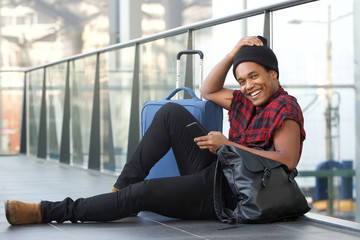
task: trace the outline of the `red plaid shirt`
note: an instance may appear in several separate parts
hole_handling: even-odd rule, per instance
[[[229,140],[251,148],[255,148],[270,149],[273,145],[272,137],[275,130],[282,127],[282,125],[285,119],[295,120],[299,124],[301,131],[301,139],[300,154],[301,156],[302,146],[306,135],[303,126],[303,117],[301,109],[294,97],[289,95],[281,86],[278,91],[272,96],[264,106],[258,107],[254,106],[252,102],[244,97],[239,90],[234,91],[231,105],[229,111],[229,119],[230,125],[229,136]]]

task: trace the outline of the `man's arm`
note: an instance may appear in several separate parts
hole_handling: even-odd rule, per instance
[[[213,68],[205,80],[200,90],[202,95],[204,98],[212,101],[226,109],[230,109],[231,100],[233,96],[233,90],[224,88],[224,83],[228,72],[232,65],[233,60],[236,54],[241,47],[246,45],[253,46],[253,45],[262,46],[263,44],[261,40],[254,36],[246,37],[241,39],[232,50]]]
[[[225,144],[232,145],[253,153],[282,163],[288,166],[289,170],[295,168],[299,160],[300,146],[301,137],[300,128],[297,122],[293,120],[286,119],[283,124],[282,127],[276,130],[273,135],[274,151],[265,151],[251,148],[229,141],[222,133],[218,132],[211,132],[206,136],[193,139],[201,149],[208,149],[215,154],[218,147]]]
[[[220,106],[226,109],[230,109],[231,100],[233,96],[233,90],[224,88],[224,83],[228,72],[232,65],[233,57],[230,53],[226,57],[218,63],[211,71],[203,83],[201,87],[200,91],[203,97],[214,102]]]
[[[265,151],[249,148],[242,146],[242,148],[248,151],[267,158],[280,162],[286,165],[290,170],[296,167],[298,163],[300,151],[300,146],[301,138],[300,127],[298,123],[294,120],[286,119],[283,124],[280,128],[275,130],[273,136],[273,140],[275,151]]]

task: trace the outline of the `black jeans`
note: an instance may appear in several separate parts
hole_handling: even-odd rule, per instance
[[[187,219],[207,219],[216,217],[213,207],[213,185],[216,155],[206,150],[201,150],[194,142],[191,133],[186,130],[186,125],[196,120],[187,110],[178,104],[168,103],[157,112],[152,123],[144,135],[135,152],[124,168],[114,185],[119,191],[112,193],[103,194],[88,198],[81,198],[73,201],[70,197],[58,202],[41,201],[41,210],[43,222],[49,222],[53,221],[62,222],[68,220],[72,222],[83,221],[110,221],[120,219],[141,211],[151,211],[166,216]],[[144,180],[154,164],[166,154],[172,146],[181,176],[177,177],[163,178]]]

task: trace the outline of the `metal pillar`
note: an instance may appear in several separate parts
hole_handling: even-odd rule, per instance
[[[40,158],[46,158],[47,156],[47,117],[46,96],[46,75],[47,69],[45,66],[43,73],[43,82],[42,91],[41,108],[39,126],[38,142],[37,151],[37,157]]]
[[[133,39],[140,38],[142,35],[142,29],[141,25],[142,17],[142,13],[141,9],[142,1],[138,0],[122,0],[120,1],[119,2],[119,13],[120,11],[119,18],[120,23],[117,23],[120,29],[118,29],[120,36],[119,41],[122,42],[128,41]]]
[[[22,115],[21,126],[20,147],[20,151],[18,151],[22,154],[26,154],[27,152],[27,87],[26,80],[27,72],[25,72],[24,75],[23,97]]]
[[[100,162],[101,154],[100,147],[101,149],[100,130],[100,82],[99,78],[100,64],[100,53],[98,53],[96,57],[95,82],[94,86],[93,99],[93,106],[92,113],[91,128],[90,139],[89,156],[88,167],[89,169],[100,170],[101,165]]]
[[[130,123],[129,128],[128,143],[127,156],[127,160],[129,160],[131,156],[132,156],[136,149],[136,148],[140,141],[140,113],[139,90],[139,85],[140,81],[139,77],[140,61],[139,56],[140,58],[140,48],[139,44],[136,44],[135,49],[134,67],[133,76],[132,92],[131,97]]]
[[[67,64],[66,74],[66,78],[64,102],[64,108],[62,126],[62,133],[61,137],[60,154],[59,161],[62,163],[70,164],[70,61],[68,61]]]
[[[264,24],[263,37],[265,37],[268,41],[269,48],[270,47],[272,47],[272,42],[271,22],[271,14],[273,14],[269,11],[267,9],[264,13]]]
[[[184,86],[189,88],[194,89],[195,85],[193,79],[193,55],[187,55],[186,58],[186,64],[185,77],[185,81]],[[188,32],[188,37],[187,48],[188,50],[192,50],[193,48],[193,32],[194,31],[190,30]],[[185,97],[183,98],[192,98],[187,94],[183,96]]]

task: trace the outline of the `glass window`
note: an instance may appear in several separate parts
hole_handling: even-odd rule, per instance
[[[47,98],[47,154],[49,158],[55,159],[59,159],[60,151],[61,135],[64,107],[64,99],[66,79],[66,63],[61,63],[48,67],[46,70],[47,78],[46,76]]]
[[[103,169],[111,170],[120,172],[125,164],[127,159],[128,140],[130,120],[131,97],[134,71],[134,67],[135,47],[130,47],[110,52],[106,54],[102,54],[100,67],[101,83],[101,94],[102,110],[101,114],[102,130],[101,132],[103,137],[102,145],[103,151]],[[113,154],[106,144],[112,144],[114,149],[113,150]]]
[[[173,89],[174,91],[176,84],[176,56],[179,51],[187,49],[187,34],[175,35],[177,36],[162,39],[146,43],[141,45],[140,58],[140,85],[141,83],[140,105],[142,106],[144,102],[151,100],[160,100],[166,98]],[[181,82],[182,86],[185,82]]]
[[[71,134],[71,155],[72,163],[81,166],[87,167],[89,150],[90,138],[91,121],[93,101],[96,55],[79,59],[78,59],[70,63],[70,72],[71,112],[70,114],[71,118],[70,122]]]
[[[313,211],[354,220],[353,186],[352,182],[344,183],[344,178],[338,177],[329,179],[317,177],[316,171],[322,169],[340,169],[354,164],[355,154],[355,100],[353,50],[353,28],[352,1],[332,1],[319,1],[279,11],[273,13],[273,48],[278,57],[281,83],[289,93],[295,96],[303,110],[307,138],[304,143],[303,153],[298,166],[299,171],[314,171],[312,177],[297,178],[299,183],[306,193],[310,202],[313,206]],[[350,195],[343,194],[344,191],[348,191]]]
[[[1,118],[0,120],[1,132],[2,134],[0,140],[0,154],[11,154],[18,153],[20,149],[20,143],[21,121],[22,117],[23,97],[23,87],[24,79],[23,72],[0,72],[0,114]]]
[[[42,92],[44,69],[40,68],[42,69],[35,70],[27,73],[27,78],[28,100],[28,112],[27,110],[28,118],[28,124],[27,129],[28,133],[27,135],[28,139],[28,143],[27,150],[29,155],[37,156],[38,144],[39,126],[40,120],[41,106]]]

